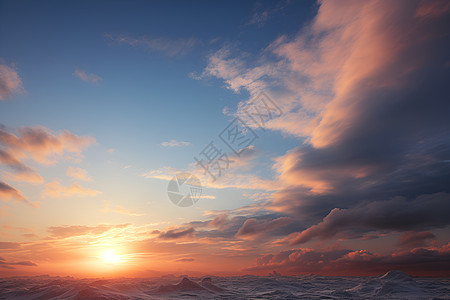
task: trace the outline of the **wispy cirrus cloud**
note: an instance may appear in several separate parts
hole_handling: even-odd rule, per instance
[[[126,215],[131,216],[140,216],[147,215],[143,213],[139,213],[131,211],[120,205],[114,205],[109,201],[104,201],[105,205],[103,209],[101,211],[105,213],[114,213]]]
[[[99,76],[93,73],[87,73],[86,71],[76,68],[73,74],[75,76],[82,80],[82,81],[87,82],[93,84],[99,84],[99,83],[104,80]]]
[[[181,38],[177,39],[163,38],[157,38],[145,36],[132,36],[121,34],[116,35],[110,34],[104,34],[105,38],[111,41],[112,43],[121,45],[123,44],[128,45],[134,47],[141,47],[150,51],[154,52],[158,52],[164,55],[172,57],[180,57],[185,55],[192,51],[198,43],[198,40],[194,38]]]
[[[13,94],[22,92],[23,90],[22,80],[15,69],[6,65],[0,64],[0,101],[11,97]]]
[[[6,261],[4,258],[0,257],[0,268],[9,269],[15,269],[16,266],[36,266],[38,265],[30,261],[20,261],[16,262]]]
[[[220,171],[220,177],[217,173],[217,181],[198,164],[194,162],[189,165],[189,169],[183,170],[167,166],[145,172],[141,176],[148,178],[166,180],[170,180],[179,173],[187,172],[196,176],[201,182],[203,186],[218,189],[230,188],[245,189],[252,189],[257,190],[259,189],[271,191],[277,190],[280,186],[275,180],[256,175],[251,172],[254,166],[256,165],[255,160],[260,153],[253,145],[246,148],[239,157],[231,153],[227,153],[228,161],[228,167]]]
[[[159,145],[166,147],[178,147],[189,146],[192,144],[189,142],[184,141],[180,141],[174,140],[172,138],[172,140],[164,142],[163,142]]]
[[[54,182],[47,183],[43,192],[42,193],[42,197],[46,198],[48,197],[52,198],[76,196],[80,197],[91,196],[96,196],[102,192],[95,190],[87,188],[82,186],[76,182],[69,186],[65,186],[61,185],[58,181],[52,181]]]
[[[186,170],[177,169],[170,167],[164,167],[154,170],[150,170],[142,174],[143,177],[151,179],[170,180],[179,173],[188,172],[196,176],[201,182],[204,187],[219,189],[229,188],[246,189],[275,191],[278,187],[276,181],[248,173],[242,173],[243,165],[236,161],[236,164],[230,164],[230,168],[223,171],[219,179],[213,181],[210,175],[209,175],[200,167],[193,166],[193,170],[186,171]]]
[[[262,27],[268,20],[272,18],[278,13],[286,8],[289,4],[289,2],[277,2],[275,6],[273,7],[269,7],[265,8],[262,4],[258,3],[255,4],[254,12],[253,13],[250,19],[247,24],[248,25],[256,25],[260,27]]]
[[[100,224],[95,226],[75,225],[54,226],[47,228],[51,238],[61,239],[79,236],[87,235],[91,235],[95,236],[100,235],[110,230],[119,228],[119,229],[127,227],[130,224],[122,224],[114,225],[104,224]]]

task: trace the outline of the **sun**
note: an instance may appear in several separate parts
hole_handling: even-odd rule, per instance
[[[117,255],[114,250],[106,250],[106,251],[102,253],[101,258],[103,262],[110,264],[119,264],[121,261],[122,260],[120,255]]]

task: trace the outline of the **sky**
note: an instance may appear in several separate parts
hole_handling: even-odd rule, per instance
[[[51,275],[86,277],[142,277],[168,274],[265,275],[274,270],[282,274],[377,275],[396,268],[417,276],[450,276],[450,73],[450,3],[446,1],[198,1],[1,1],[0,6],[0,276]],[[172,195],[192,195],[183,206]],[[202,192],[193,194],[192,184]]]

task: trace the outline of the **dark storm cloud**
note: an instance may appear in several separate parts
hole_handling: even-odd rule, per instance
[[[450,224],[449,211],[450,213],[450,194],[444,193],[438,193],[436,194],[419,196],[415,199],[410,201],[402,197],[397,197],[393,199],[385,201],[375,201],[347,209],[334,209],[319,223],[291,236],[291,244],[299,244],[307,242],[314,238],[325,239],[331,238],[346,230],[352,229],[359,230],[397,230],[401,231],[405,230],[442,227]]]
[[[426,246],[428,241],[433,239],[437,237],[434,234],[429,231],[418,232],[414,231],[410,231],[405,233],[401,236],[399,241],[399,245],[404,248],[413,248],[422,247]]]
[[[335,236],[340,229],[350,227],[366,229],[410,230],[414,229],[440,227],[450,224],[450,215],[448,194],[450,190],[450,87],[448,83],[450,76],[449,60],[450,44],[448,37],[450,22],[448,9],[426,10],[421,3],[412,1],[399,6],[393,6],[393,15],[386,15],[374,28],[372,34],[382,37],[387,36],[384,47],[394,47],[396,54],[389,63],[381,63],[359,78],[355,76],[345,89],[346,98],[336,97],[322,113],[322,119],[312,135],[311,143],[298,147],[279,159],[277,167],[288,186],[275,194],[275,199],[271,206],[275,210],[301,218],[307,227],[323,220],[308,231],[303,231],[294,243],[307,241],[306,232],[316,232],[315,236],[325,238]],[[365,17],[379,13],[373,8]],[[384,2],[373,2],[377,5],[382,6]],[[335,83],[335,90],[339,90],[339,84]],[[358,2],[351,2],[356,5],[366,5]]]

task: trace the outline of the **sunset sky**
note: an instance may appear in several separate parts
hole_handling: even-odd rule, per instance
[[[398,268],[412,275],[450,276],[450,1],[438,1],[86,1],[0,1],[0,276],[32,275],[111,276],[145,277],[169,274],[214,275],[267,274],[275,270],[281,274],[374,275]],[[169,200],[167,191],[170,180],[178,173],[189,172],[201,181],[202,195],[196,204],[180,208]],[[211,142],[228,158],[227,166],[216,174],[206,173],[196,161]],[[245,123],[246,133],[255,136],[237,155],[220,136],[238,120]],[[276,109],[257,125],[244,117],[246,110],[262,98]]]

